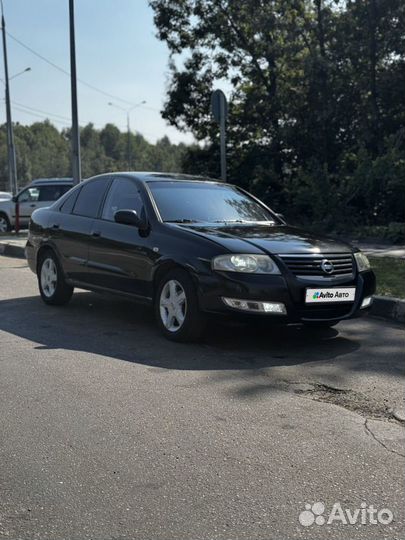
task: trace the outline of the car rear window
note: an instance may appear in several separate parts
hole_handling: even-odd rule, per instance
[[[73,209],[73,214],[89,217],[97,217],[106,189],[110,182],[110,178],[100,178],[85,183],[81,189]]]
[[[72,186],[64,184],[60,185],[55,185],[39,186],[39,196],[38,200],[44,202],[48,202],[48,201],[52,202],[57,200],[69,190]]]
[[[61,206],[60,208],[60,212],[69,214],[73,212],[72,211],[79,193],[81,189],[76,189],[68,196],[67,197]]]

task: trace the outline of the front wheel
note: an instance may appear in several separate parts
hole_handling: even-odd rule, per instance
[[[196,340],[203,334],[205,327],[205,317],[201,312],[198,305],[198,300],[193,281],[187,272],[181,269],[176,269],[168,272],[159,283],[155,297],[155,315],[157,323],[164,336],[170,340],[184,342]]]
[[[44,302],[51,305],[62,305],[68,303],[73,293],[73,287],[67,284],[64,278],[62,269],[56,255],[51,251],[46,251],[41,258],[38,265],[38,283],[41,296]]]

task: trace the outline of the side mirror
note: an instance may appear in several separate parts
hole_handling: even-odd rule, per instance
[[[115,222],[123,224],[135,226],[139,229],[144,229],[146,225],[144,221],[140,218],[135,210],[123,209],[124,210],[119,210],[115,212],[114,217]]]
[[[12,200],[13,203],[17,203],[18,202],[18,198],[17,195],[14,195],[11,200]]]

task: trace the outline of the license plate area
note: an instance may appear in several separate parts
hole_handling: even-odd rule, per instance
[[[307,288],[306,290],[305,303],[314,305],[318,304],[333,303],[353,303],[355,299],[356,287],[333,287],[329,288]]]

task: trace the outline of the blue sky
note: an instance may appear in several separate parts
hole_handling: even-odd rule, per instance
[[[168,126],[159,113],[163,103],[168,72],[168,48],[156,38],[152,11],[146,0],[75,0],[77,72],[78,77],[104,91],[132,103],[147,100],[146,106],[137,108],[131,114],[131,128],[141,133],[152,142],[166,134],[174,142],[193,140],[189,134],[183,134]],[[45,63],[8,36],[9,77],[29,66],[33,69],[11,81],[11,96],[13,103],[13,120],[26,124],[42,119],[41,113],[23,112],[22,107],[28,107],[58,116],[48,118],[60,128],[70,124],[70,82],[67,76]],[[7,32],[59,66],[69,71],[69,47],[68,0],[3,0],[4,4]],[[92,122],[99,128],[108,122],[114,123],[122,130],[126,129],[126,116],[124,112],[107,105],[110,100],[125,108],[125,104],[96,92],[78,83],[79,121],[81,125]],[[0,123],[5,121],[4,101],[0,110]],[[1,79],[5,73],[1,55]]]

